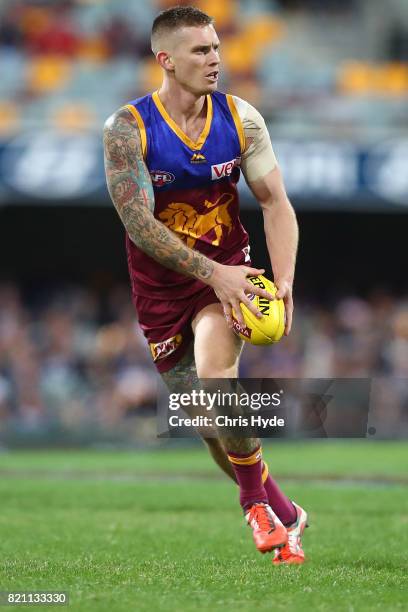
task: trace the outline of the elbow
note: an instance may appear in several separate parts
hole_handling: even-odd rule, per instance
[[[296,219],[296,214],[292,205],[286,194],[285,195],[277,198],[272,197],[260,203],[260,205],[264,215],[268,216],[270,218],[285,216],[290,217]]]

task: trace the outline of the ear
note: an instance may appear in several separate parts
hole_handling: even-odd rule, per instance
[[[166,70],[173,71],[174,69],[174,65],[172,57],[168,53],[164,51],[161,51],[157,53],[156,58],[157,61],[162,68]]]

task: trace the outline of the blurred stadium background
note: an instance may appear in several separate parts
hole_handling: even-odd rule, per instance
[[[96,0],[3,0],[0,5],[0,437],[4,445],[118,443],[155,445],[156,374],[131,304],[124,247],[124,232],[109,199],[104,182],[101,135],[104,120],[122,104],[157,87],[161,76],[149,47],[150,25],[158,10],[174,4],[166,1]],[[197,0],[194,4],[215,17],[221,41],[223,67],[220,88],[249,100],[264,114],[302,230],[297,274],[295,324],[292,335],[273,349],[246,348],[242,363],[243,377],[374,377],[373,409],[382,437],[406,436],[408,429],[408,305],[407,301],[408,139],[408,3],[404,0],[240,0]],[[260,209],[241,180],[242,219],[250,234],[254,264],[267,264]]]

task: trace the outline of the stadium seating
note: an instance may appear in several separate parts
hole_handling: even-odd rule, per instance
[[[94,291],[73,285],[58,289],[51,286],[40,303],[33,296],[24,298],[16,284],[0,283],[0,430],[10,426],[24,427],[29,422],[31,426],[46,429],[49,423],[62,419],[67,427],[97,426],[109,418],[109,425],[118,425],[134,413],[154,414],[157,388],[155,369],[141,331],[136,323],[127,286],[115,286],[103,300]],[[335,309],[298,302],[296,323],[292,333],[283,343],[263,348],[247,345],[242,357],[241,376],[251,378],[269,377],[272,371],[277,378],[295,377],[326,378],[357,376],[390,376],[403,379],[407,377],[406,344],[408,337],[408,311],[404,302],[382,292],[366,300],[350,295],[340,300]],[[406,393],[406,386],[393,391],[401,396],[394,408],[402,407]],[[389,412],[384,418],[391,419]]]
[[[259,105],[266,116],[281,129],[292,133],[295,128],[299,136],[310,133],[317,101],[321,100],[316,136],[336,134],[332,109],[347,109],[348,125],[353,126],[355,136],[364,136],[366,127],[392,123],[392,108],[408,94],[408,63],[394,56],[404,57],[403,32],[406,14],[403,1],[395,0],[387,18],[382,20],[381,37],[375,33],[381,18],[381,9],[370,6],[370,18],[360,27],[368,9],[365,0],[336,1],[304,3],[280,0],[224,1],[198,0],[197,5],[214,16],[222,42],[223,73],[221,85]],[[90,110],[83,114],[91,129],[100,127],[104,119],[120,104],[157,87],[161,73],[150,53],[148,34],[152,20],[159,9],[175,4],[166,0],[139,3],[128,0],[89,2],[78,1],[49,3],[45,1],[15,3],[5,0],[0,7],[0,100],[14,107],[21,127],[32,124],[31,110],[35,108],[35,120],[51,124],[49,96],[54,108],[60,94],[62,104],[81,105]],[[375,103],[376,114],[362,112],[362,98]],[[407,119],[408,110],[401,109],[395,126],[401,128],[401,119]],[[394,23],[400,18],[398,32]]]

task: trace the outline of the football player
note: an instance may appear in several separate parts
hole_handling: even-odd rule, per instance
[[[248,297],[249,292],[273,300],[266,290],[250,284],[246,277],[264,272],[251,265],[247,232],[240,222],[237,184],[241,171],[262,209],[266,240],[279,298],[284,299],[286,318],[285,335],[290,333],[293,307],[292,292],[298,237],[298,229],[294,211],[288,199],[263,118],[253,106],[236,96],[216,91],[220,69],[220,44],[212,18],[194,7],[175,7],[164,11],[154,20],[151,37],[152,50],[163,73],[163,81],[158,91],[130,101],[107,120],[104,131],[105,166],[109,193],[126,230],[127,255],[134,302],[139,322],[149,344],[154,362],[169,389],[194,388],[200,378],[237,378],[242,342],[232,329],[232,309],[240,326],[245,326],[240,304],[244,304],[257,316],[262,316]],[[260,552],[275,550],[274,563],[302,563],[304,559],[301,540],[307,517],[303,509],[288,499],[268,472],[267,464],[263,461],[260,439],[219,434],[217,438],[206,439],[210,452],[220,467],[239,485],[241,505]]]

